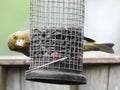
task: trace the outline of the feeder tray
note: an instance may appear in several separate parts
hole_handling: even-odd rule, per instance
[[[86,84],[86,79],[82,74],[76,73],[67,72],[63,71],[49,70],[33,70],[35,71],[27,72],[26,76],[26,80],[40,82],[48,83],[57,84],[74,85],[83,84]]]

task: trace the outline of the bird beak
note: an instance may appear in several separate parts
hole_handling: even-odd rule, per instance
[[[24,44],[23,40],[19,39],[17,40],[16,41],[15,46],[21,48],[25,45]]]

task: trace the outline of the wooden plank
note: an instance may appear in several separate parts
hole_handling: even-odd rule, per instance
[[[29,81],[26,81],[26,87],[24,88],[27,88],[22,90],[40,90],[38,89],[43,90],[70,90],[70,86],[68,85],[58,85],[54,84],[42,83]]]
[[[7,70],[6,83],[6,90],[21,90],[20,85],[21,80],[20,77],[20,69],[18,68],[8,68]]]
[[[120,56],[116,56],[112,55],[114,56],[96,56],[92,57],[94,56],[90,57],[84,57],[83,63],[86,64],[120,64]],[[0,65],[29,65],[30,63],[30,58],[29,57],[21,56],[0,56]]]
[[[114,56],[96,56],[92,57],[94,56],[90,57],[84,57],[83,63],[86,64],[120,64],[120,56],[118,56],[112,55]]]
[[[107,90],[108,80],[108,66],[103,66],[105,65],[100,66],[96,66],[88,65],[89,66],[85,66],[84,69],[84,73],[82,74],[86,75],[87,79],[87,84],[79,86],[79,90]]]
[[[25,71],[29,69],[30,68],[25,67],[27,68],[21,68],[20,72],[21,82],[21,89],[24,90],[30,90],[32,90],[28,88],[28,89],[26,87],[25,75]]]
[[[78,88],[78,85],[71,85],[70,88],[70,90],[78,90],[79,86]]]
[[[21,56],[0,56],[0,65],[29,65],[30,63],[30,58],[29,57]]]
[[[29,68],[25,67],[27,68],[22,67],[16,68],[7,68],[6,71],[7,71],[6,76],[6,88],[5,90],[36,90],[40,89],[43,90],[59,90],[63,89],[64,90],[120,90],[120,82],[119,84],[120,78],[120,66],[118,65],[86,65],[85,64],[84,69],[83,75],[86,75],[87,79],[87,84],[83,85],[75,86],[63,85],[59,85],[43,83],[34,82],[30,81],[26,81],[25,78],[25,71]],[[0,73],[3,69],[4,71],[3,67],[0,67]],[[0,90],[4,90],[5,89],[0,88]],[[3,84],[2,80],[1,83],[2,85]],[[0,87],[3,86],[3,85],[0,86]],[[4,75],[3,72],[2,74]],[[3,79],[2,77],[1,79]]]
[[[108,90],[120,90],[120,65],[113,65],[115,66],[111,66],[109,74],[109,81]]]
[[[3,66],[0,66],[0,90],[5,90],[5,70]]]

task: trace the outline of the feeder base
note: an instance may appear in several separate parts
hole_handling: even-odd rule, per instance
[[[57,84],[62,84],[71,85],[86,84],[86,79],[82,74],[78,73],[65,72],[61,71],[49,70],[50,71],[46,70],[33,70],[35,71],[26,72],[26,80],[40,82],[48,83]]]

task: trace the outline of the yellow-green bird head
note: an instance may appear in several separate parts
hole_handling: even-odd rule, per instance
[[[10,35],[9,34],[8,41],[8,46],[10,50],[14,51],[21,52],[27,56],[29,56],[29,47],[30,35],[30,31],[28,30],[24,31],[18,31]]]

